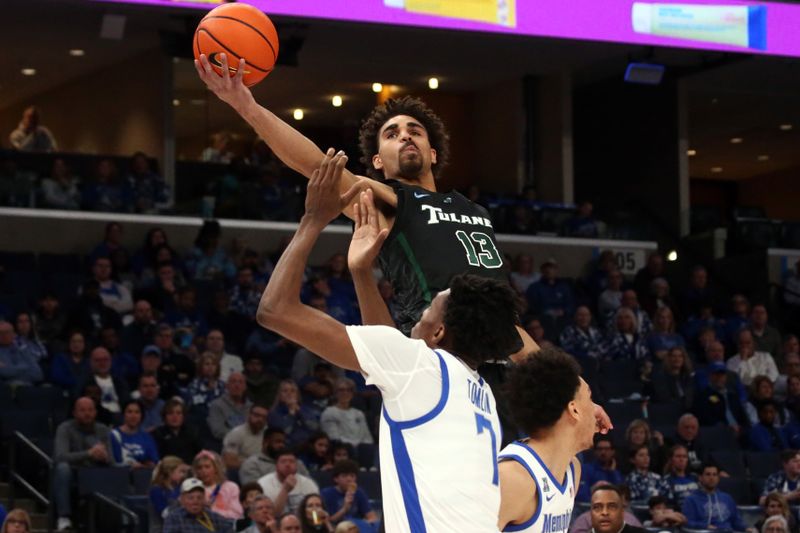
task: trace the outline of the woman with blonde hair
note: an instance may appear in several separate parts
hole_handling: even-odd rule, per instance
[[[180,493],[180,485],[187,476],[189,468],[180,457],[170,455],[163,458],[156,466],[152,474],[151,487],[149,491],[149,505],[150,525],[149,532],[154,533],[160,532],[166,512],[173,502],[178,500]]]
[[[672,310],[668,307],[662,307],[655,310],[653,318],[654,328],[648,336],[647,341],[648,348],[652,356],[662,361],[669,351],[674,348],[685,348],[685,342],[682,336],[675,331],[675,322]]]
[[[195,476],[203,483],[206,494],[206,502],[211,510],[227,518],[237,520],[243,517],[243,509],[239,498],[240,492],[238,485],[226,479],[224,464],[219,454],[208,450],[203,450],[198,453],[193,462],[192,467]]]
[[[31,518],[25,510],[19,509],[14,509],[8,512],[0,530],[0,533],[29,533],[32,529],[32,525]]]
[[[788,529],[787,533],[798,533],[798,525],[796,520],[784,495],[778,492],[772,492],[766,495],[763,505],[764,516],[754,524],[754,529],[760,533],[767,524],[765,523],[774,516],[782,516],[788,525]]]
[[[199,407],[206,409],[209,403],[223,395],[225,392],[225,384],[220,378],[221,369],[220,362],[216,355],[210,352],[204,352],[197,358],[196,365],[196,376],[188,385],[183,394],[188,409]]]
[[[664,464],[664,439],[662,434],[657,431],[652,431],[647,421],[643,419],[635,419],[627,427],[625,433],[625,440],[622,446],[619,447],[617,462],[621,471],[625,474],[629,473],[632,469],[629,459],[629,454],[643,445],[647,446],[650,453],[650,470],[653,472],[661,472]]]
[[[629,307],[620,307],[614,315],[613,326],[606,339],[604,345],[603,351],[605,359],[620,360],[639,360],[647,358],[649,354],[647,346],[639,332],[639,325],[635,314]]]
[[[299,389],[296,383],[290,379],[286,379],[280,382],[278,393],[275,398],[275,402],[270,410],[268,418],[268,427],[281,429],[286,435],[287,446],[292,447],[300,446],[307,442],[312,435],[319,430],[320,424],[318,415],[311,409],[303,404]]]

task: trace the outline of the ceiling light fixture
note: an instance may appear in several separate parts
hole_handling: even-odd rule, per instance
[[[26,76],[33,76],[37,73],[36,69],[32,68],[21,68],[21,73]]]
[[[688,151],[687,149],[687,156],[691,157],[697,155],[697,151],[693,149],[689,149]]]
[[[85,55],[85,51],[82,49],[70,49],[69,51],[69,55],[75,57],[81,57]]]
[[[176,106],[180,106],[181,102],[179,99],[173,99],[172,102],[173,106],[178,107]]]
[[[714,167],[713,167],[709,170],[713,173],[721,173],[723,170],[723,168],[718,166]]]
[[[740,144],[743,142],[743,138],[739,137],[733,137],[735,138],[731,138],[730,141],[733,144]]]
[[[435,77],[431,77],[428,81],[428,85],[429,89],[434,90],[438,89],[439,85],[439,79]]]
[[[378,93],[382,92],[383,88],[383,85],[380,83],[376,82],[372,84],[372,90],[373,92]]]
[[[293,111],[293,118],[296,120],[303,120],[304,116],[304,114],[303,110],[298,108]]]
[[[677,261],[678,257],[678,255],[677,251],[673,249],[668,252],[666,257],[668,261],[672,262]]]
[[[343,103],[343,98],[339,95],[335,95],[334,97],[333,95],[331,102],[334,108],[335,107],[341,107]]]
[[[781,124],[778,128],[782,131],[789,131],[793,129],[793,125],[791,124]]]
[[[763,162],[768,161],[770,158],[770,156],[765,154],[766,155],[759,155],[757,158],[758,161]]]

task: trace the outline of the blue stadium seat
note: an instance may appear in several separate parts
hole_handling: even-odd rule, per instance
[[[718,489],[731,495],[735,502],[739,504],[750,504],[753,500],[751,495],[748,481],[744,478],[730,477],[720,477],[720,481]]]
[[[616,428],[621,428],[623,433],[628,424],[635,419],[643,417],[641,403],[637,401],[631,401],[627,402],[607,402],[604,407]]]
[[[766,478],[770,475],[782,469],[779,452],[746,452],[746,458],[747,464],[752,478]]]
[[[7,412],[0,414],[0,427],[3,429],[1,433],[4,439],[10,438],[16,430],[31,439],[41,439],[53,436],[53,431],[48,413],[36,412],[26,412],[18,409],[11,412]]]
[[[706,450],[739,450],[739,445],[736,436],[729,426],[701,426],[697,439]]]
[[[36,259],[34,253],[30,252],[10,252],[0,251],[0,264],[4,267],[6,271],[32,271],[36,270]]]
[[[8,412],[14,410],[13,399],[13,394],[12,389],[10,385],[6,383],[0,383],[0,413]]]
[[[758,505],[737,505],[737,508],[743,520],[748,527],[753,527],[763,516],[764,511],[762,507]]]
[[[331,474],[329,470],[316,470],[311,472],[310,471],[311,476],[317,483],[320,488],[321,489],[328,486],[331,486],[333,482]]]
[[[731,476],[745,478],[747,474],[746,473],[744,454],[740,451],[722,450],[716,450],[711,452],[710,456],[712,461],[716,463],[719,467]]]
[[[366,493],[368,498],[371,500],[381,499],[381,488],[380,473],[376,471],[361,471],[358,475],[358,484]]]
[[[3,277],[2,288],[2,292],[8,294],[19,294],[25,297],[25,301],[29,304],[35,304],[41,294],[43,285],[40,274],[34,270],[29,271],[6,271]]]
[[[131,482],[134,495],[147,495],[150,487],[153,472],[153,468],[138,468],[131,471]]]
[[[673,402],[668,403],[649,403],[647,407],[648,421],[652,426],[674,425],[680,416],[683,414],[684,410],[680,404]]]
[[[131,494],[132,490],[130,479],[130,473],[128,467],[82,467],[77,470],[77,477],[78,491],[81,496],[85,496],[97,492],[112,498],[119,498]]]
[[[84,274],[84,265],[82,257],[78,254],[41,253],[39,256],[39,269],[43,274],[48,275],[54,273],[67,273],[79,275]]]

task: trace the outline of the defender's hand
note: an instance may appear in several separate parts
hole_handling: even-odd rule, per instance
[[[355,227],[348,253],[348,265],[351,271],[358,270],[367,270],[371,268],[389,232],[386,228],[381,230],[371,188],[361,193],[358,203],[354,205],[354,217]]]

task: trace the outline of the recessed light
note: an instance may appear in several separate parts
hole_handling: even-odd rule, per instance
[[[181,102],[179,99],[173,99],[172,102],[173,106],[178,107],[176,106],[180,106]]]
[[[691,157],[696,155],[697,153],[697,151],[693,149],[689,149],[688,151],[687,149],[687,156]]]
[[[789,131],[793,129],[793,125],[791,124],[781,124],[779,127],[780,130],[785,131]]]
[[[341,107],[343,103],[343,98],[339,95],[335,95],[334,97],[333,95],[331,102],[334,107]]]
[[[435,77],[431,77],[428,81],[428,85],[431,90],[435,90],[438,89],[439,85],[439,79]]]
[[[304,114],[303,110],[298,108],[293,111],[293,118],[298,121],[303,119],[304,118]]]
[[[673,262],[677,260],[678,259],[678,255],[677,251],[673,249],[668,252],[666,257],[668,261]]]
[[[724,170],[722,169],[724,168],[716,166],[718,167],[713,167],[709,170],[713,173],[720,173]]]
[[[757,160],[762,162],[767,161],[771,158],[770,157],[769,155],[759,155],[757,158]]]
[[[33,76],[37,73],[36,69],[32,68],[21,68],[21,73],[26,76]]]
[[[82,49],[70,49],[69,51],[69,55],[75,57],[81,57],[85,55],[85,51]]]
[[[740,144],[743,142],[743,138],[739,137],[733,137],[735,138],[731,138],[730,141],[733,144]]]
[[[376,82],[372,84],[372,90],[373,92],[378,93],[382,92],[383,88],[383,85],[380,83]]]
[[[199,106],[203,106],[206,104],[206,100],[204,99],[191,99],[190,102],[192,105]]]

